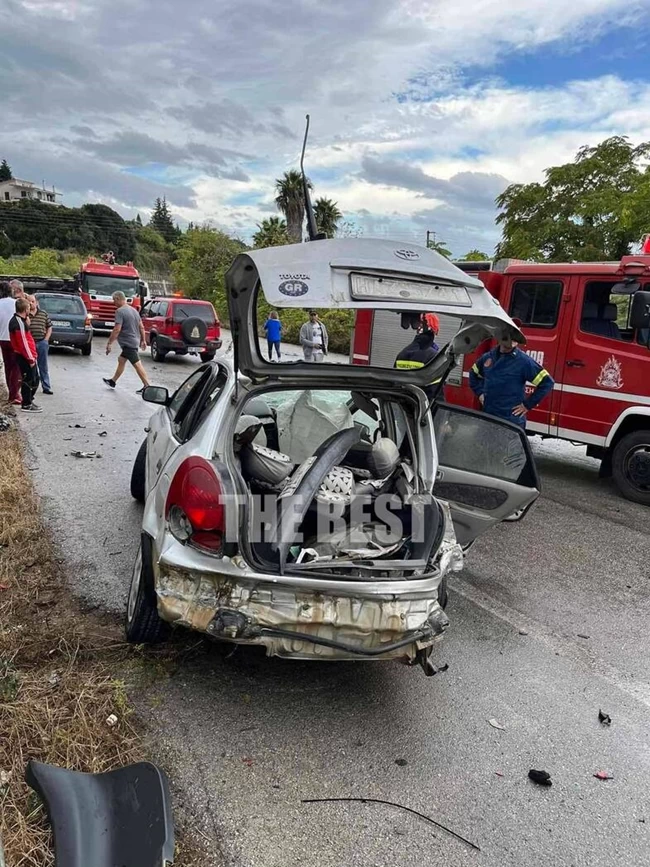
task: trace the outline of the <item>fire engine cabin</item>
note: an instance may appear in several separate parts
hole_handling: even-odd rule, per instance
[[[650,506],[650,243],[645,243],[643,254],[623,257],[618,263],[539,264],[508,260],[495,263],[456,262],[459,269],[480,279],[498,302],[520,326],[528,341],[523,348],[555,378],[554,392],[528,415],[528,432],[587,445],[587,455],[601,459],[601,475],[612,475],[622,495],[630,499]],[[360,365],[393,366],[398,352],[413,339],[413,332],[400,328],[400,315],[386,310],[358,311],[352,343],[351,362]],[[480,405],[469,386],[469,370],[478,357],[495,344],[486,342],[470,355],[462,357],[446,381],[445,396],[447,402],[478,409]],[[441,329],[437,342],[441,348],[452,339],[458,328],[458,321],[439,314]]]
[[[81,265],[76,281],[87,309],[92,316],[93,329],[111,329],[115,324],[115,307],[112,297],[114,292],[121,291],[126,295],[127,303],[139,310],[141,305],[141,296],[145,286],[132,262],[128,262],[124,265],[108,263],[91,257]]]

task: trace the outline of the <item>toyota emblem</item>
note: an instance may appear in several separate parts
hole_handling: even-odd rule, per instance
[[[409,249],[404,248],[393,251],[398,258],[409,261],[420,259],[420,255],[417,251]]]

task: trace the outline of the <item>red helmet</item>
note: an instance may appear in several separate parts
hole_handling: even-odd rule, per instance
[[[426,313],[421,316],[422,327],[424,331],[425,330],[431,331],[435,334],[438,334],[440,330],[440,324],[439,319],[437,315],[433,313]]]

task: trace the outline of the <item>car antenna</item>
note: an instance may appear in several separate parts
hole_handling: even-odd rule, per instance
[[[304,159],[310,124],[310,115],[306,114],[306,125],[300,163],[300,168],[302,177],[308,232],[310,241],[325,239],[326,235],[323,233],[319,233],[317,228],[313,209],[307,180],[304,170]]]

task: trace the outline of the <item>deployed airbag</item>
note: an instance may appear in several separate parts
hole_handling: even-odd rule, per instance
[[[102,774],[86,774],[30,760],[26,770],[26,782],[43,800],[52,827],[56,867],[161,867],[174,861],[174,832],[168,784],[164,773],[151,763],[143,762]]]

